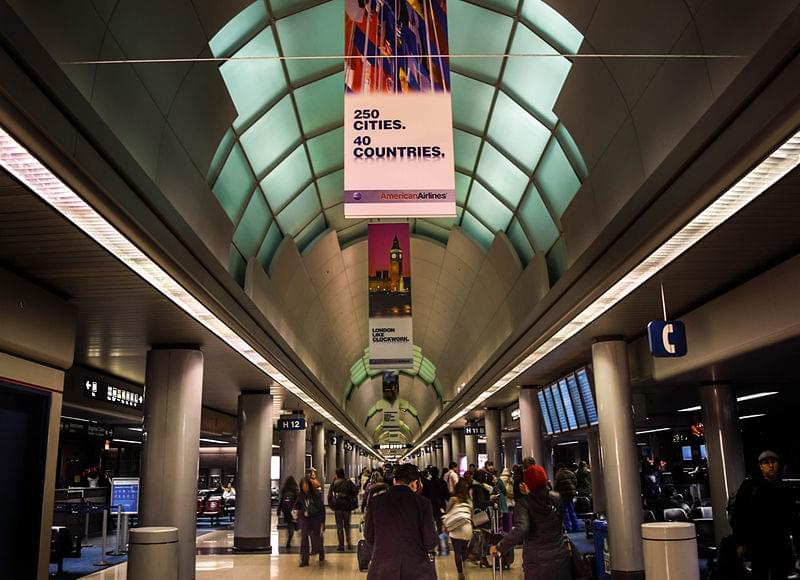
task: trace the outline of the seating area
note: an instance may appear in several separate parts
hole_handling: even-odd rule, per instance
[[[229,522],[232,522],[235,516],[235,500],[224,500],[219,496],[210,496],[206,497],[198,496],[196,502],[196,513],[198,520],[198,526],[201,522],[201,518],[207,518],[209,526],[213,527],[219,524],[220,518],[227,517]]]

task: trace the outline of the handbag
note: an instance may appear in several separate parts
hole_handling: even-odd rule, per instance
[[[570,556],[573,580],[591,580],[594,576],[592,567],[589,561],[583,557],[570,538],[565,535],[565,543]]]
[[[489,515],[487,511],[479,510],[475,510],[473,517],[473,523],[474,527],[480,527],[487,526],[490,521]]]

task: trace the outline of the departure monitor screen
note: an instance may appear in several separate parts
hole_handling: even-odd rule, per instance
[[[545,426],[545,430],[547,434],[553,434],[553,429],[543,392],[539,390],[538,395],[539,404]]]
[[[539,402],[547,433],[552,434],[585,428],[598,423],[598,417],[592,392],[587,368],[583,368],[562,378],[538,392]]]

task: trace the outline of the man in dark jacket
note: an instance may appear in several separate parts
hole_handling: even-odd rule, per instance
[[[731,523],[738,554],[751,561],[753,580],[772,578],[786,579],[793,565],[791,544],[789,537],[791,533],[797,542],[800,537],[800,528],[794,491],[788,484],[780,480],[778,456],[775,452],[767,450],[761,453],[758,458],[760,474],[743,482],[736,494],[731,510]]]
[[[417,492],[419,484],[419,471],[413,464],[401,464],[394,471],[394,485],[385,493],[370,498],[365,520],[365,540],[375,547],[366,580],[436,580],[435,567],[427,555],[437,547],[438,539],[430,502]]]
[[[567,532],[576,532],[580,531],[580,524],[577,518],[573,502],[577,492],[577,479],[575,474],[563,464],[558,464],[555,476],[555,483],[554,487],[555,491],[559,493],[562,499],[563,511],[563,525]]]
[[[337,530],[338,542],[337,551],[341,552],[345,551],[345,539],[348,550],[352,548],[351,537],[351,516],[352,512],[357,506],[357,490],[353,482],[345,477],[344,471],[341,467],[336,470],[335,478],[329,490],[328,497],[328,504],[334,511]]]

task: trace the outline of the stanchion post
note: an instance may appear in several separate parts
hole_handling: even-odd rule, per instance
[[[121,535],[120,537],[122,522],[122,504],[117,505],[117,518],[116,541],[116,549],[110,554],[117,556],[124,554],[120,549]]]
[[[105,561],[104,556],[106,555],[107,535],[108,508],[103,508],[102,529],[102,536],[101,543],[100,560],[92,564],[95,566],[108,566],[112,563]]]

